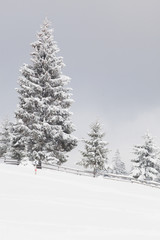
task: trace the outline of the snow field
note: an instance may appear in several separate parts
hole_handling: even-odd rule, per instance
[[[39,170],[36,176],[33,167],[12,166],[0,164],[0,240],[20,239],[27,240],[54,240],[73,240],[108,239],[112,240],[119,239],[146,239],[151,239],[160,240],[160,229],[159,225],[160,213],[160,190],[142,185],[103,179],[102,177],[95,178],[80,176],[49,170]]]

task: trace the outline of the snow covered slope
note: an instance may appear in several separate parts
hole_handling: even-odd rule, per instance
[[[101,177],[97,178],[85,177],[59,172],[48,170],[39,170],[35,176],[33,167],[12,166],[0,164],[0,240],[79,240],[110,240],[115,239],[158,240],[160,239],[160,190],[158,189],[125,182],[121,182],[110,180],[105,180]]]

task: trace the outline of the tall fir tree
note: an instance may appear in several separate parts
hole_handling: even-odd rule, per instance
[[[122,174],[120,175],[126,174],[126,170],[124,162],[122,162],[119,150],[116,151],[111,164],[110,167],[112,173],[117,174]]]
[[[7,119],[3,122],[2,122],[0,134],[0,157],[4,157],[5,158],[8,151],[9,151],[11,143],[11,135],[13,124]]]
[[[77,163],[77,164],[85,167],[86,168],[90,167],[93,171],[94,178],[98,172],[98,171],[103,170],[105,170],[105,164],[106,164],[108,159],[107,155],[109,151],[107,145],[109,144],[105,141],[103,141],[103,137],[106,135],[101,131],[101,126],[99,122],[97,122],[92,125],[91,126],[91,130],[89,134],[88,132],[88,135],[90,139],[88,140],[84,140],[85,146],[85,151],[81,151],[83,157],[81,162]]]
[[[133,152],[136,156],[132,161],[133,164],[132,173],[131,173],[134,178],[141,180],[155,180],[159,179],[159,173],[160,159],[159,155],[160,153],[159,149],[155,144],[152,137],[151,137],[149,133],[146,133],[144,137],[144,145],[138,145],[134,146]]]
[[[70,82],[70,78],[62,74],[62,69],[64,65],[62,57],[56,56],[59,51],[56,43],[53,38],[53,31],[50,27],[49,20],[45,19],[40,31],[37,35],[38,40],[31,44],[33,49],[31,61],[31,64],[25,64],[21,69],[21,76],[19,79],[20,88],[17,90],[19,94],[19,105],[16,114],[17,123],[15,126],[15,145],[21,136],[22,142],[20,145],[20,151],[23,144],[25,145],[24,155],[26,151],[30,160],[50,161],[59,164],[64,163],[67,159],[67,152],[71,151],[77,144],[77,139],[71,134],[75,130],[71,120],[71,113],[69,109],[73,101],[71,98],[70,88],[65,87]]]

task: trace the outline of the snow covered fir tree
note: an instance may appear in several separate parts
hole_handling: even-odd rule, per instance
[[[122,174],[120,175],[126,174],[126,170],[124,162],[122,162],[119,150],[118,149],[115,153],[115,154],[111,163],[109,167],[109,172],[113,173],[114,174]]]
[[[141,180],[159,180],[160,178],[160,153],[159,149],[155,144],[152,137],[151,137],[149,133],[146,133],[144,137],[144,144],[142,145],[138,145],[134,146],[134,148],[133,153],[137,156],[132,160],[133,166],[132,173],[131,173],[134,178]]]
[[[7,118],[6,120],[2,122],[1,126],[0,135],[0,157],[4,157],[5,159],[7,152],[9,152],[10,147],[11,143],[11,138],[12,140],[11,134],[13,125]]]
[[[31,64],[24,64],[20,71],[21,75],[19,79],[19,83],[20,87],[17,89],[19,96],[19,103],[18,108],[15,114],[16,118],[16,123],[14,126],[11,156],[16,158],[17,156],[22,159],[27,157],[30,161],[47,161],[47,162],[60,164],[67,161],[67,152],[71,151],[77,144],[77,139],[72,134],[74,130],[75,130],[71,120],[71,113],[69,109],[73,101],[71,98],[71,89],[66,86],[70,81],[70,78],[62,74],[62,69],[64,66],[63,59],[57,55],[59,50],[53,36],[53,31],[50,27],[49,21],[46,18],[37,36],[38,40],[31,44],[33,49],[31,56]]]
[[[7,159],[8,159],[12,160],[10,161],[17,160],[17,164],[21,164],[19,163],[23,160],[27,160],[26,145],[23,134],[23,127],[21,123],[21,122],[18,121],[12,125],[11,137],[10,141],[10,145],[6,154]]]
[[[107,155],[109,151],[107,145],[109,144],[105,141],[103,141],[103,138],[105,134],[101,131],[101,126],[99,122],[97,120],[97,122],[91,125],[91,130],[89,134],[88,132],[88,135],[90,139],[88,140],[84,140],[85,146],[85,151],[81,151],[83,157],[81,162],[77,163],[77,164],[86,167],[84,168],[89,168],[93,169],[93,173],[94,177],[95,177],[97,173],[101,170],[105,170],[105,164],[106,164],[108,159]]]

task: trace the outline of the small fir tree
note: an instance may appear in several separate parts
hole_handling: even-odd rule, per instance
[[[90,139],[88,140],[84,140],[85,146],[85,151],[81,151],[83,157],[82,161],[78,163],[78,164],[87,168],[89,167],[93,169],[93,171],[94,177],[95,177],[98,171],[101,170],[105,170],[105,163],[106,163],[108,159],[107,155],[109,151],[107,147],[108,143],[102,140],[105,134],[101,132],[101,126],[99,122],[97,122],[92,125],[91,126],[91,131],[88,135]]]
[[[134,178],[141,180],[155,180],[159,178],[159,161],[160,163],[159,156],[159,149],[155,144],[152,137],[147,133],[144,137],[144,145],[138,145],[134,146],[134,148],[133,152],[136,156],[132,161],[133,164],[132,173],[131,173]]]
[[[6,155],[9,150],[11,142],[11,133],[13,124],[7,119],[2,123],[1,127],[0,136],[0,157],[4,157],[4,159]]]
[[[10,147],[9,147],[7,152],[6,155],[7,158],[17,160],[18,163],[20,163],[23,159],[26,160],[27,153],[26,152],[26,145],[25,138],[23,136],[23,126],[21,121],[19,120],[14,124],[12,125],[11,136]]]
[[[126,174],[126,171],[124,162],[121,161],[120,153],[118,149],[117,151],[116,151],[111,164],[110,168],[112,173],[117,174],[122,174],[120,175]]]
[[[32,44],[33,50],[31,60],[33,64],[25,64],[21,69],[21,76],[19,79],[20,88],[18,89],[19,97],[19,105],[16,114],[17,123],[15,126],[15,146],[23,151],[21,147],[25,144],[26,153],[30,160],[35,161],[40,161],[44,160],[58,163],[59,164],[64,163],[67,159],[66,153],[72,150],[77,144],[77,139],[71,134],[75,130],[71,120],[71,113],[69,109],[73,101],[72,102],[70,91],[71,89],[65,86],[70,82],[70,78],[62,74],[62,69],[64,65],[62,57],[56,56],[59,51],[56,43],[53,38],[52,31],[50,28],[50,24],[46,18],[37,37],[37,41]],[[20,145],[18,144],[20,140],[20,135],[22,138]]]

